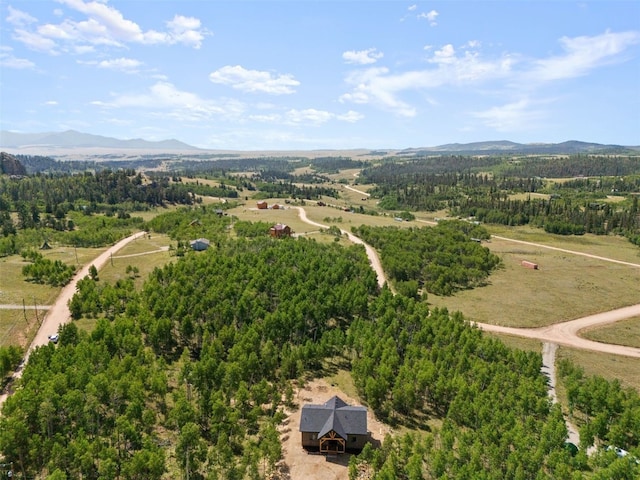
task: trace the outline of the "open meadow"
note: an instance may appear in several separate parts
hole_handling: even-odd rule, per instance
[[[499,325],[519,327],[540,327],[639,303],[638,290],[634,286],[640,285],[640,266],[625,265],[540,247],[494,238],[483,244],[501,258],[504,266],[491,274],[486,286],[459,292],[450,297],[428,296],[428,301],[435,306],[445,306],[452,310],[460,310],[469,320]],[[518,233],[515,229],[512,236],[509,232],[500,232],[515,238],[521,238],[567,249],[600,255],[627,261],[633,257],[631,249],[620,249],[618,238],[591,238],[577,237],[575,243],[566,238],[561,242],[549,235],[536,235],[534,239]],[[521,263],[524,259],[540,265],[538,270],[524,268]],[[607,245],[605,240],[611,240],[613,245]],[[588,248],[590,241],[594,248]]]
[[[640,349],[640,317],[634,317],[616,322],[616,323],[600,327],[582,330],[580,335],[588,339],[595,341],[635,347]]]

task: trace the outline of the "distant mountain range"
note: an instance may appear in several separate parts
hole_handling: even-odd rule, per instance
[[[50,147],[55,148],[102,148],[125,149],[166,150],[198,150],[198,148],[176,140],[150,141],[139,139],[124,140],[79,132],[74,130],[69,130],[61,132],[27,133],[18,133],[2,130],[0,134],[0,148]]]
[[[2,130],[0,134],[0,149],[13,148],[27,149],[33,147],[59,149],[92,148],[115,149],[138,149],[160,151],[201,151],[203,150],[174,139],[159,141],[149,141],[141,139],[134,139],[124,140],[103,136],[84,133],[73,130],[61,132],[27,133],[19,133]],[[484,154],[563,154],[594,153],[611,154],[636,153],[640,152],[640,146],[605,145],[601,144],[577,141],[570,141],[559,143],[534,143],[524,144],[504,141],[487,141],[462,144],[456,143],[430,147],[409,148],[393,152],[397,155],[430,155],[446,153],[475,155]],[[390,150],[385,154],[393,154]]]
[[[468,154],[565,154],[590,153],[636,153],[640,152],[640,146],[632,146],[610,145],[577,141],[568,141],[560,143],[536,143],[524,144],[507,141],[485,141],[463,144],[455,143],[432,147],[412,148],[401,150],[398,154],[407,155],[424,155],[445,153]]]

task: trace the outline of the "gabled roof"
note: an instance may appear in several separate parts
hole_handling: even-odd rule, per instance
[[[191,246],[192,245],[194,245],[197,243],[205,244],[206,245],[210,245],[210,241],[208,239],[204,238],[198,238],[198,239],[190,241]]]
[[[346,440],[348,435],[365,435],[368,433],[367,426],[367,411],[365,407],[359,406],[349,406],[343,400],[335,396],[323,404],[319,405],[309,404],[303,406],[301,414],[300,431],[317,433],[319,439],[331,431],[335,431],[338,435]]]

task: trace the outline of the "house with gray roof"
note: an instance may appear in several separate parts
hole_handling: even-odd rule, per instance
[[[198,239],[190,241],[190,245],[193,250],[197,251],[201,251],[205,250],[209,247],[210,243],[209,239],[203,238],[198,238]]]
[[[322,405],[310,404],[302,406],[300,425],[300,430],[302,437],[302,446],[307,449],[316,449],[323,453],[335,454],[350,451],[360,451],[371,438],[367,428],[367,408],[360,406],[351,406],[335,395]]]

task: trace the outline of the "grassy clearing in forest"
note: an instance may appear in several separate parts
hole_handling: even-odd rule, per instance
[[[507,227],[492,225],[484,225],[492,235],[496,235],[518,240],[543,244],[547,246],[580,252],[633,263],[640,264],[640,249],[625,238],[611,235],[605,236],[589,234],[578,236],[566,236],[549,234],[542,229],[529,226],[517,227]]]
[[[28,264],[20,255],[13,255],[0,259],[0,304],[11,304],[22,305],[23,300],[28,304],[49,305],[53,302],[60,292],[61,288],[44,285],[26,281],[22,273],[22,268]],[[49,253],[45,257],[55,260],[58,255]],[[75,257],[73,257],[73,262],[65,261],[65,263],[75,264]],[[73,248],[70,253],[73,254]]]
[[[130,243],[118,252],[99,272],[99,280],[112,284],[121,279],[129,278],[133,275],[126,272],[127,266],[138,267],[138,273],[135,277],[136,288],[140,288],[147,277],[156,267],[161,267],[175,259],[171,251],[161,249],[168,247],[171,242],[169,236],[153,233],[150,239],[146,236]]]
[[[512,349],[517,349],[529,352],[542,353],[542,342],[538,340],[493,332],[485,332],[485,335],[497,338],[508,347]]]
[[[525,245],[495,238],[483,244],[502,258],[503,267],[490,275],[487,286],[459,292],[451,297],[428,296],[428,301],[435,306],[446,306],[451,311],[459,310],[470,320],[486,323],[518,327],[538,327],[570,320],[638,303],[637,287],[640,283],[640,268],[612,263],[591,258],[529,245]],[[524,268],[521,263],[523,259],[539,264],[539,270]],[[600,249],[606,248],[599,240]]]
[[[0,347],[5,347],[11,345],[17,345],[22,347],[26,347],[36,332],[46,312],[46,311],[40,308],[36,311],[32,305],[27,305],[27,309],[0,309]]]
[[[635,347],[640,349],[640,317],[634,317],[611,324],[600,327],[586,329],[579,332],[579,336],[598,342]]]

